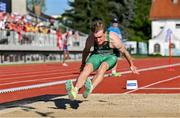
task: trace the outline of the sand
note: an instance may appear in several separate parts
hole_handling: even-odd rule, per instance
[[[61,95],[51,96],[53,95],[48,95],[30,99],[20,101],[7,104],[2,104],[0,112],[0,118],[7,117],[11,118],[16,117],[31,117],[35,118],[44,117],[52,118],[65,117],[122,117],[126,118],[131,117],[150,117],[148,118],[154,117],[159,118],[172,117],[176,117],[180,118],[180,94],[92,94],[86,99],[82,98],[79,94],[77,100],[72,101],[67,98],[67,96]]]

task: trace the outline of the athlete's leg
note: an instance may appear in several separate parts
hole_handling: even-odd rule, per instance
[[[113,55],[109,55],[104,57],[103,62],[98,69],[97,73],[94,77],[92,81],[93,85],[94,88],[103,80],[105,72],[110,69],[111,69],[116,65],[117,61],[117,57]]]
[[[66,64],[67,56],[67,50],[64,49],[63,56],[63,66],[69,66]]]
[[[112,69],[112,73],[116,73],[116,71],[118,63],[116,63],[116,64]]]
[[[70,80],[66,81],[66,88],[68,95],[70,99],[75,99],[77,95],[80,88],[84,85],[85,81],[88,77],[91,72],[93,72],[93,68],[92,64],[86,64],[83,70],[80,74],[76,82],[75,87],[73,85],[72,80]]]
[[[65,62],[66,58],[66,53],[64,49],[63,54],[63,64]]]
[[[116,76],[120,76],[122,75],[118,72],[117,71],[117,67],[118,63],[116,63],[116,64],[112,69],[112,76],[118,77]],[[115,49],[113,51],[116,57],[119,58],[120,58],[120,55],[119,50]]]
[[[76,82],[76,85],[75,86],[78,90],[83,87],[83,86],[85,82],[85,81],[88,77],[93,71],[93,65],[89,63],[87,64],[86,64],[83,70],[80,74]]]
[[[92,81],[93,87],[94,88],[103,80],[105,72],[107,71],[109,67],[108,63],[104,62],[103,62],[98,69],[97,72]]]
[[[117,72],[117,67],[118,63],[115,63],[117,64],[113,67],[115,68],[112,68],[112,74],[111,75],[115,77],[120,77],[121,75],[121,73],[119,72]]]
[[[86,79],[87,79],[90,73],[93,72],[93,68],[92,64],[86,64],[83,70],[83,72],[82,70],[76,82],[75,86],[73,85],[72,80],[70,80],[66,81],[66,88],[68,95],[70,99],[75,99],[78,93],[79,89],[83,87]]]
[[[68,49],[67,52],[67,59],[71,59],[69,53]]]
[[[92,55],[88,58],[88,59],[86,63],[87,63],[85,66],[78,79],[76,86],[78,89],[82,87],[84,85],[85,81],[88,77],[90,74],[91,73],[96,70],[98,69],[101,64],[101,61],[103,57],[101,57],[103,56],[98,54],[94,54]]]
[[[85,82],[85,88],[86,88],[84,92],[83,93],[83,97],[86,98],[87,98],[94,88],[103,80],[104,74],[109,67],[108,63],[104,62],[103,62],[98,69],[96,74],[93,79],[91,83],[91,80],[89,79],[88,78]]]
[[[93,66],[96,67],[97,71],[96,74],[93,78],[92,83],[90,79],[87,79],[85,83],[85,87],[86,89],[83,94],[84,99],[85,98],[89,97],[88,96],[97,85],[103,80],[105,72],[108,70],[113,68],[117,61],[117,57],[113,55],[108,55],[104,56],[99,56],[101,57],[100,61],[101,60],[99,63],[99,66]]]

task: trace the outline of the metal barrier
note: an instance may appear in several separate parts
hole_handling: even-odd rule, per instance
[[[1,64],[6,63],[31,63],[38,62],[57,61],[61,61],[63,57],[63,50],[58,48],[57,45],[57,38],[55,34],[51,34],[33,33],[29,32],[31,33],[22,32],[21,36],[19,36],[17,32],[5,30],[1,30],[3,31],[0,31],[0,62]],[[87,36],[80,36],[78,40],[73,39],[73,36],[70,36],[68,40],[70,56],[73,59],[80,59],[81,57],[81,53],[85,45],[85,43]]]

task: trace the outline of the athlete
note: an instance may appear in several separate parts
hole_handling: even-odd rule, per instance
[[[91,33],[86,41],[86,43],[85,47],[83,51],[82,58],[81,70],[82,70],[77,80],[76,81],[75,86],[73,85],[72,80],[70,80],[66,81],[66,87],[67,93],[70,99],[76,99],[76,97],[80,88],[82,88],[85,84],[85,90],[83,94],[84,99],[85,98],[89,97],[88,96],[96,87],[103,79],[106,71],[111,69],[115,66],[117,62],[117,58],[113,53],[113,49],[115,48],[119,50],[125,57],[127,60],[129,64],[129,66],[132,72],[138,74],[138,72],[135,67],[133,63],[132,59],[130,55],[123,44],[119,39],[119,38],[115,33],[111,32],[106,32],[105,30],[105,26],[102,20],[100,19],[96,19],[92,24],[91,29],[92,33]],[[95,71],[96,71],[96,73],[92,80],[88,79],[88,76]],[[89,57],[91,47],[93,47],[94,45],[94,50],[91,54]]]

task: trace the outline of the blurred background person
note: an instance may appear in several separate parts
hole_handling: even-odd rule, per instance
[[[68,42],[69,38],[72,33],[71,31],[67,31],[65,34],[65,37],[63,43],[63,66],[68,66],[68,64],[66,62],[67,59],[70,59],[68,47],[69,46]]]

